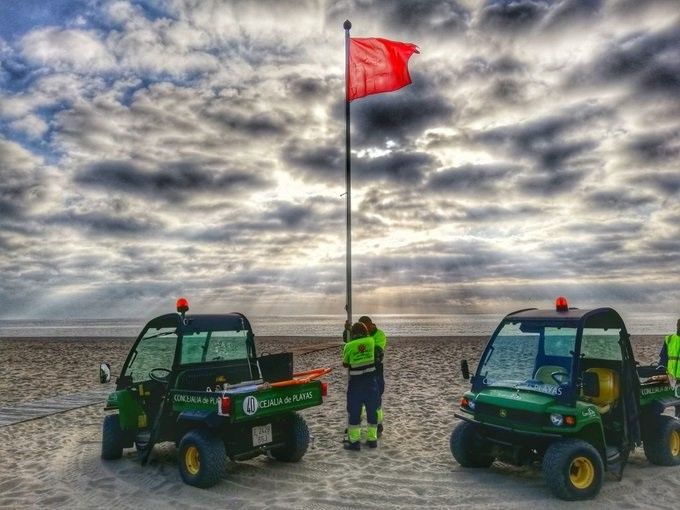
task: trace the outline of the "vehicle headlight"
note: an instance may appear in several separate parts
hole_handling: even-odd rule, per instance
[[[474,401],[473,400],[469,400],[468,403],[468,408],[473,411],[475,410],[476,405]]]
[[[563,415],[555,413],[551,413],[553,414],[550,414],[550,418],[551,422],[553,425],[558,427],[563,425],[564,421],[564,419]]]

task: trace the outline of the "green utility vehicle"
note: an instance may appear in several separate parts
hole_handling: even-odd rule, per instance
[[[173,441],[178,448],[180,474],[185,483],[200,487],[213,486],[224,476],[227,459],[243,460],[264,454],[281,461],[295,462],[301,459],[308,448],[309,432],[305,421],[296,411],[321,404],[328,386],[316,378],[330,370],[321,369],[303,378],[294,375],[292,352],[257,357],[253,333],[246,317],[238,313],[214,315],[184,315],[189,306],[185,299],[179,299],[178,314],[167,314],[154,318],[142,330],[127,357],[116,383],[116,390],[108,396],[105,409],[116,412],[104,417],[101,458],[118,459],[126,448],[135,446],[144,465],[156,443]],[[100,382],[108,382],[111,377],[110,365],[103,363],[100,368]]]
[[[555,310],[526,309],[511,313],[503,319],[486,346],[471,383],[471,390],[465,393],[455,416],[462,420],[453,431],[450,440],[451,452],[458,463],[465,467],[487,468],[496,460],[517,465],[541,462],[546,482],[556,496],[567,501],[594,497],[600,490],[605,470],[611,472],[620,480],[630,452],[641,444],[649,461],[658,465],[675,466],[680,464],[680,421],[663,411],[680,405],[680,396],[669,386],[664,367],[636,365],[628,334],[621,316],[611,308],[584,310],[569,308],[565,298],[558,298]],[[464,378],[469,379],[468,361],[463,360],[461,366]]]

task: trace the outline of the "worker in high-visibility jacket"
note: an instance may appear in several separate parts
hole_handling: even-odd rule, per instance
[[[677,394],[680,392],[678,384],[678,380],[680,380],[680,318],[676,325],[676,333],[666,336],[661,350],[659,364],[666,367],[666,372],[669,378],[669,382]],[[680,405],[675,410],[676,417],[680,417]]]
[[[366,444],[371,448],[377,447],[377,412],[378,390],[376,378],[375,355],[375,344],[373,339],[369,334],[364,324],[357,322],[351,326],[351,339],[344,345],[342,357],[343,365],[348,368],[347,408],[348,416],[347,438],[344,445],[345,450],[360,450],[361,426],[361,418],[362,406],[366,408],[367,425]]]
[[[384,415],[382,407],[382,399],[385,387],[384,374],[384,355],[387,343],[387,339],[385,333],[374,324],[370,317],[366,316],[359,317],[359,322],[363,323],[374,340],[376,349],[376,376],[378,387],[378,406],[377,410],[378,436],[382,435],[384,428],[383,422],[384,420]]]

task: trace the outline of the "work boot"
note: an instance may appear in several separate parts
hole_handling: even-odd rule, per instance
[[[378,444],[376,440],[370,440],[366,442],[366,443],[369,448],[377,448]]]
[[[377,431],[378,437],[381,437],[383,432],[383,430],[384,428],[382,423],[381,423],[377,425]]]
[[[347,440],[343,441],[343,448],[347,450],[354,451],[360,451],[361,447],[360,442],[351,442]]]

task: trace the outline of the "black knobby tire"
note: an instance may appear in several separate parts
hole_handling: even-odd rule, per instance
[[[182,437],[179,447],[179,471],[184,482],[190,485],[202,488],[210,487],[218,483],[226,472],[227,457],[224,443],[219,436],[207,430],[200,429],[190,431]]]
[[[293,413],[286,425],[285,437],[287,437],[285,446],[275,448],[271,450],[271,456],[277,460],[287,462],[297,462],[304,456],[308,448],[310,436],[308,427],[303,417],[296,413]]]
[[[561,499],[571,501],[582,500],[591,498],[598,494],[602,486],[604,471],[604,466],[600,453],[590,444],[584,441],[576,439],[566,439],[555,442],[549,446],[543,458],[542,466],[545,480],[548,486],[555,496]]]
[[[665,466],[673,466],[680,465],[680,420],[666,415],[660,415],[653,420],[650,427],[647,428],[643,441],[643,446],[646,457],[653,464]]]
[[[461,422],[452,432],[450,439],[450,446],[451,452],[456,461],[462,466],[468,468],[488,468],[495,461],[494,457],[488,454],[488,446],[484,442],[477,432],[477,425],[467,422]]]
[[[104,419],[102,429],[102,439],[101,458],[107,460],[118,459],[122,457],[124,436],[119,421],[119,416],[116,414],[106,415]]]

